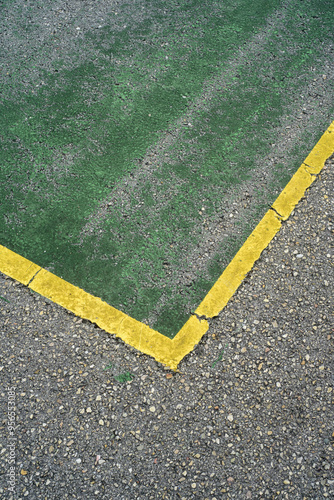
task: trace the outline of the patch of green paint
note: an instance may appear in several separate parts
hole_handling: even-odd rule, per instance
[[[294,172],[330,121],[334,99],[319,119],[316,96],[306,127],[297,134],[299,114],[303,114],[301,92],[316,92],[311,83],[325,69],[330,54],[323,50],[332,38],[333,10],[329,3],[312,0],[282,3],[278,0],[251,2],[243,0],[221,2],[174,0],[167,4],[159,0],[129,4],[108,8],[107,22],[100,28],[84,28],[80,37],[73,38],[77,18],[59,34],[67,47],[57,56],[57,39],[46,36],[43,48],[35,40],[40,16],[38,9],[53,7],[47,1],[31,7],[31,15],[37,26],[29,28],[30,46],[36,45],[35,53],[20,49],[19,40],[24,39],[25,11],[15,10],[16,35],[12,38],[18,52],[6,51],[1,89],[3,99],[0,117],[0,225],[1,243],[13,250],[172,338],[199,303]],[[297,135],[287,159],[282,162],[280,148],[274,144],[291,130]],[[256,178],[259,159],[268,158],[268,165],[263,165],[260,181]],[[14,0],[5,4],[9,19],[18,3]],[[233,206],[243,200],[247,189],[250,194],[245,207]],[[334,94],[328,85],[327,95]]]
[[[223,359],[223,355],[225,350],[228,346],[228,343],[227,343],[220,353],[217,359],[217,361],[216,359],[212,365],[212,368],[214,368],[218,362],[219,362]]]
[[[129,381],[132,381],[134,377],[135,376],[128,371],[113,377],[115,380],[121,383],[125,383]]]
[[[103,370],[107,370],[112,369],[113,365],[111,364],[107,365]]]
[[[121,383],[125,383],[132,380],[136,376],[128,371],[125,371],[127,372],[117,374],[116,376],[114,373],[113,377],[115,380]],[[117,369],[116,365],[115,368],[112,363],[110,363],[103,369],[104,371],[107,370],[112,370],[114,367],[114,370],[118,370]]]

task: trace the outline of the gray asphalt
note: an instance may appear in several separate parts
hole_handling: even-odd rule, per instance
[[[0,94],[4,105],[0,114],[0,220],[1,243],[165,334],[173,337],[193,311],[297,168],[333,118],[334,91],[333,2],[329,0],[266,0],[260,4],[243,0],[221,2],[178,0],[168,6],[161,0],[98,0],[4,0],[0,15]]]
[[[178,371],[174,373],[93,325],[78,318],[5,276],[0,275],[1,351],[1,442],[0,497],[8,499],[133,499],[142,498],[159,499],[290,499],[313,500],[334,497],[334,435],[333,388],[334,382],[332,300],[333,266],[333,213],[334,163],[333,159],[325,168],[222,313],[211,322],[210,329],[201,342],[181,363]],[[9,426],[15,413],[16,425],[14,430]]]

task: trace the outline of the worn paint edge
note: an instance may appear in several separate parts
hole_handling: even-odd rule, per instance
[[[208,319],[213,318],[224,308],[264,250],[280,229],[282,222],[288,218],[297,204],[320,172],[326,161],[334,152],[334,120],[279,196],[210,290],[196,310],[172,340],[113,307],[100,299],[69,283],[0,244],[0,271],[75,314],[94,323],[107,332],[115,335],[133,347],[175,370],[182,359],[191,352],[209,328]]]
[[[279,230],[283,221],[287,220],[295,207],[325,165],[326,160],[334,153],[334,121],[333,121],[280,194],[268,211],[210,290],[195,312],[200,317],[212,318],[218,314],[225,306],[267,246]]]
[[[151,355],[161,363],[168,364],[172,340],[106,303],[100,299],[90,294],[37,265],[5,247],[0,244],[0,271],[10,277],[26,285],[32,290],[75,314],[96,324],[104,330],[117,336],[143,353]]]

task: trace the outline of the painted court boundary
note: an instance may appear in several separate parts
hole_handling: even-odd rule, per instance
[[[209,328],[208,319],[215,317],[223,309],[267,246],[279,230],[283,221],[287,220],[295,207],[321,170],[327,160],[334,152],[334,121],[307,157],[292,178],[221,275],[196,310],[172,340],[104,302],[100,299],[69,283],[21,256],[0,245],[0,271],[27,286],[32,290],[62,306],[75,314],[96,324],[104,330],[119,337],[125,342],[142,352],[152,356],[158,361],[175,370],[182,359],[192,350]]]

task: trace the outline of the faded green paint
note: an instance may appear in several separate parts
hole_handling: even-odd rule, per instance
[[[253,2],[243,0],[221,1],[125,2],[111,6],[101,26],[80,27],[81,16],[72,20],[73,24],[53,33],[31,53],[25,49],[37,36],[39,2],[30,6],[31,24],[25,22],[27,12],[18,1],[5,3],[7,16],[16,14],[15,28],[11,34],[17,45],[15,50],[6,53],[2,83],[2,104],[0,118],[1,203],[0,243],[118,308],[169,336],[173,336],[196,307],[330,122],[333,111],[333,87],[322,76],[334,56],[328,49],[334,19],[332,2],[314,0],[283,2],[274,0]],[[298,130],[299,114],[303,113],[303,93],[317,92],[311,85],[316,78],[324,85],[329,104],[319,114],[317,96],[312,97],[306,126]],[[288,158],[272,145],[280,138],[299,130],[290,147]],[[261,160],[272,155],[276,159],[263,165],[265,175],[257,183],[256,174]],[[233,201],[240,199],[244,207],[233,206]],[[211,238],[215,252],[207,250]],[[67,39],[67,52],[60,42]]]

